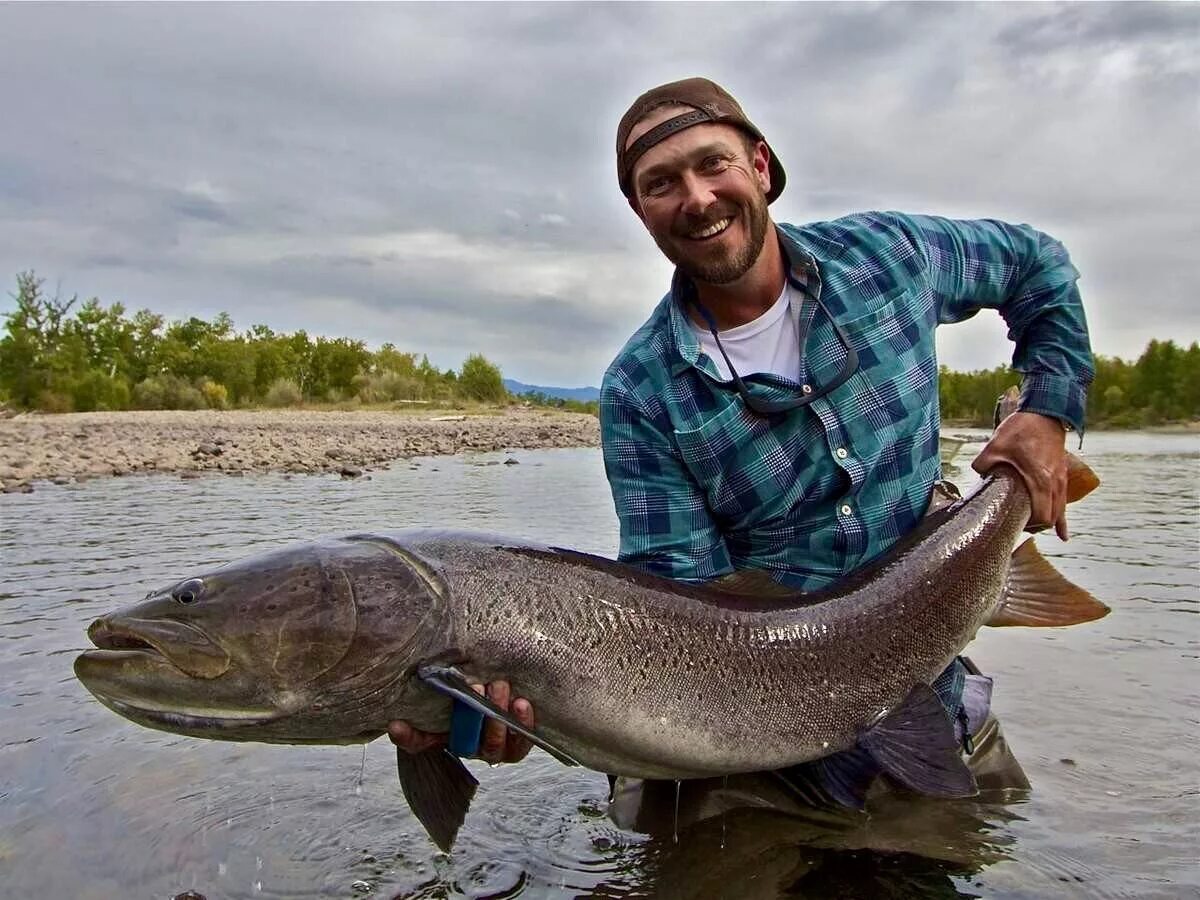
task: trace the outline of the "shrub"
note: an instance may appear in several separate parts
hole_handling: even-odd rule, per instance
[[[284,378],[279,378],[272,383],[264,398],[264,404],[269,407],[275,407],[298,406],[303,402],[303,397],[300,387],[295,381]]]
[[[422,391],[420,381],[414,377],[404,375],[389,369],[375,374],[364,374],[355,377],[353,384],[356,395],[362,402],[373,403],[401,400],[420,399]]]
[[[180,377],[169,374],[162,374],[147,378],[135,386],[133,392],[133,405],[140,409],[206,409],[205,396],[196,388]]]
[[[228,405],[228,390],[223,384],[204,378],[199,385],[199,390],[207,407],[211,409],[226,409]]]

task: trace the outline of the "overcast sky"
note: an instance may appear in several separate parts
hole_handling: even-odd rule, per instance
[[[1077,263],[1096,352],[1133,358],[1151,337],[1200,340],[1197,264],[1200,243],[1200,4],[707,4],[31,5],[0,5],[0,268],[7,310],[16,272],[32,268],[60,290],[180,317],[229,311],[240,328],[259,323],[423,351],[443,369],[481,351],[514,379],[541,384],[597,385],[604,367],[665,291],[671,271],[615,186],[615,124],[633,98],[654,84],[692,75],[710,76],[736,94],[789,172],[787,189],[771,208],[776,221],[805,222],[872,208],[1027,222],[1064,240]],[[939,330],[940,361],[960,370],[996,366],[1011,355],[1000,318],[985,312],[969,323]]]

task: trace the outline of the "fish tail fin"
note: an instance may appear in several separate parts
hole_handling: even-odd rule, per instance
[[[1034,541],[1030,538],[1017,547],[1012,556],[1000,603],[987,624],[994,627],[1014,626],[1053,627],[1077,624],[1103,618],[1111,609],[1082,588],[1070,582],[1039,552]]]
[[[1081,459],[1068,451],[1067,456],[1068,467],[1067,478],[1067,503],[1073,503],[1088,495],[1100,485],[1101,481],[1094,471]]]

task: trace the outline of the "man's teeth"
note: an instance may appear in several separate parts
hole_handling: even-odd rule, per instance
[[[692,233],[688,236],[693,239],[701,239],[710,237],[719,233],[726,229],[732,223],[732,218],[724,218],[701,230]]]

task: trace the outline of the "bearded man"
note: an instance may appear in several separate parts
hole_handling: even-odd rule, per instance
[[[779,159],[733,97],[707,79],[693,78],[656,87],[637,99],[619,123],[616,146],[618,183],[631,208],[676,269],[670,290],[616,357],[603,379],[600,408],[604,460],[620,524],[620,561],[675,579],[701,583],[753,569],[788,587],[809,591],[825,587],[881,555],[917,524],[935,500],[940,473],[936,325],[966,320],[985,307],[999,310],[1016,345],[1013,366],[1024,375],[1019,410],[1003,422],[973,464],[980,473],[1006,462],[1022,474],[1032,498],[1031,531],[1053,525],[1065,541],[1066,432],[1082,431],[1086,392],[1094,373],[1075,269],[1061,243],[1025,225],[874,212],[800,226],[773,223],[768,208],[784,189],[785,173]],[[991,684],[960,659],[935,685],[967,746],[987,738],[969,760],[984,786],[1028,786],[986,709]],[[629,809],[641,786],[624,780],[616,793]]]

